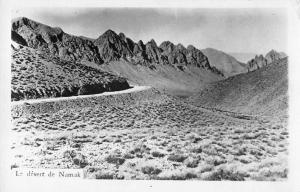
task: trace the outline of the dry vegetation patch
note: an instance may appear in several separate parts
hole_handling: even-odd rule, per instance
[[[288,134],[286,120],[279,119],[255,120],[242,120],[229,117],[186,104],[175,99],[156,92],[145,91],[141,93],[135,93],[114,97],[97,99],[66,101],[53,110],[40,110],[44,107],[35,104],[29,108],[15,107],[12,112],[13,133],[12,150],[15,156],[12,167],[66,168],[81,168],[85,169],[89,178],[106,179],[190,179],[213,180],[283,180],[287,178],[287,143]],[[28,112],[21,113],[15,112],[21,109]]]

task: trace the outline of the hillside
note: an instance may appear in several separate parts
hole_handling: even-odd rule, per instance
[[[108,64],[99,66],[100,69],[110,72],[116,75],[119,75],[126,78],[126,79],[133,84],[142,85],[148,85],[173,95],[184,96],[188,96],[195,92],[199,87],[203,86],[209,82],[213,82],[224,78],[215,74],[204,69],[193,66],[187,66],[182,70],[167,65],[163,66],[159,65],[151,65],[150,67],[139,65],[132,65],[131,63],[124,61],[115,61]]]
[[[207,48],[201,50],[208,58],[210,65],[215,67],[219,70],[227,77],[247,72],[247,68],[245,64],[242,63],[237,60],[232,56],[228,54],[218,50],[211,48]]]
[[[62,60],[56,57],[52,57],[42,51],[38,51],[31,48],[21,46],[17,47],[12,45],[11,82],[11,98],[13,101],[27,99],[70,96],[92,94],[100,93],[106,91],[112,91],[121,90],[129,88],[129,85],[125,79],[100,70],[89,67],[70,61]]]
[[[266,115],[285,114],[287,107],[287,91],[288,87],[287,64],[287,58],[284,58],[251,72],[245,74],[241,74],[209,85],[193,96],[190,100],[195,105],[212,108],[248,114],[261,114]]]

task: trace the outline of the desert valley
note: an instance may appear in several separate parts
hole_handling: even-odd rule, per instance
[[[233,56],[220,50],[209,48],[200,48],[193,45],[184,46],[167,40],[158,45],[154,39],[144,42],[140,40],[136,42],[124,34],[108,29],[96,39],[68,34],[62,28],[49,26],[25,17],[13,19],[11,27],[11,117],[12,125],[11,130],[13,137],[11,143],[12,159],[11,168],[80,168],[85,170],[86,178],[100,179],[211,180],[254,180],[271,181],[286,180],[288,176],[288,72],[288,56],[284,53],[272,49],[267,53],[262,53],[246,62],[239,61]]]

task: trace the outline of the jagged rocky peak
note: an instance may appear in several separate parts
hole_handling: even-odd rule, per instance
[[[162,50],[162,55],[166,57],[168,59],[168,63],[174,65],[190,65],[207,69],[211,70],[208,59],[207,58],[201,51],[194,47],[195,46],[190,45],[186,48],[181,44],[180,43],[176,45],[169,41],[165,41],[161,43],[160,47]]]
[[[12,39],[26,46],[48,52],[52,56],[57,56],[63,59],[68,60],[79,61],[86,60],[101,64],[101,63],[106,62],[122,60],[126,60],[134,64],[152,65],[150,64],[175,65],[192,65],[198,67],[204,68],[218,74],[221,73],[211,67],[207,58],[201,51],[190,45],[186,48],[181,44],[174,45],[171,41],[163,41],[159,47],[153,38],[145,44],[141,40],[136,43],[129,38],[123,33],[118,34],[114,31],[110,29],[106,31],[96,39],[92,39],[70,35],[66,33],[61,29],[57,27],[51,27],[31,20],[26,18],[19,18],[12,22]]]
[[[154,39],[151,39],[150,41],[146,43],[145,48],[145,52],[147,56],[147,60],[150,62],[155,63],[164,63],[164,59],[161,56],[161,51],[157,45]]]
[[[57,41],[58,39],[62,37],[63,33],[64,33],[62,29],[58,27],[51,27],[29,19],[25,17],[21,17],[13,22],[12,25],[12,30],[16,31],[14,32],[25,33],[29,33],[28,29],[40,35],[46,43],[49,43]]]
[[[176,48],[179,50],[183,51],[187,50],[186,49],[183,45],[179,43],[180,44],[177,44]]]
[[[12,22],[12,30],[16,30],[18,28],[22,26],[28,26],[34,28],[38,25],[38,22],[36,22],[25,17],[18,17],[20,18],[13,19]]]
[[[163,52],[165,53],[169,53],[173,51],[175,47],[175,46],[172,42],[168,41],[164,41],[160,44],[159,48],[162,49]]]
[[[271,63],[275,61],[283,58],[286,57],[286,54],[282,52],[278,52],[273,49],[267,53],[265,57],[266,58],[268,63]]]
[[[104,35],[111,36],[117,36],[117,33],[111,29],[109,29],[105,31],[102,36],[106,36]]]
[[[119,33],[119,38],[120,36],[121,40],[126,41],[126,37],[124,33],[120,32],[122,33]]]
[[[108,30],[103,33],[103,34],[98,37],[98,41],[100,39],[106,39],[113,43],[115,39],[115,38],[119,38],[119,37],[116,32],[110,29],[108,29]]]
[[[251,59],[251,60],[247,62],[248,70],[248,71],[252,71],[260,68],[267,65],[284,58],[288,56],[286,54],[282,52],[278,52],[273,49],[267,53],[265,57],[262,55],[256,55],[254,59]]]
[[[121,58],[131,58],[133,55],[134,43],[131,39],[127,38],[126,37],[122,32],[118,36],[113,30],[109,29],[95,40],[94,43],[97,47],[100,55],[102,59],[106,62],[119,60]]]
[[[191,51],[197,49],[192,45],[188,45],[187,48],[187,50]]]
[[[150,44],[152,46],[157,47],[157,45],[154,39],[152,39],[146,44]]]
[[[267,65],[267,61],[264,57],[263,55],[256,55],[254,59],[251,59],[251,60],[247,62],[248,70],[248,71],[252,71],[260,68]]]
[[[12,40],[18,42],[22,36],[23,46],[25,41],[28,47],[45,51],[51,55],[66,60],[79,61],[84,60],[91,61],[97,63],[102,63],[102,61],[96,47],[93,45],[92,41],[71,35],[64,32],[61,28],[57,27],[51,27],[29,19],[24,17],[12,20]]]
[[[145,46],[142,40],[139,40],[138,42],[138,46],[141,47],[145,47]]]

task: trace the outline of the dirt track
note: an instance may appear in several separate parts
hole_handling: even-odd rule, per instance
[[[29,104],[40,103],[55,102],[67,100],[81,99],[88,98],[98,97],[111,95],[115,95],[127,93],[131,93],[146,90],[152,88],[148,86],[131,86],[132,88],[124,90],[119,91],[107,92],[102,93],[98,94],[88,95],[83,95],[67,97],[48,98],[42,99],[33,99],[18,101],[14,101],[10,103],[14,106],[15,105]]]

